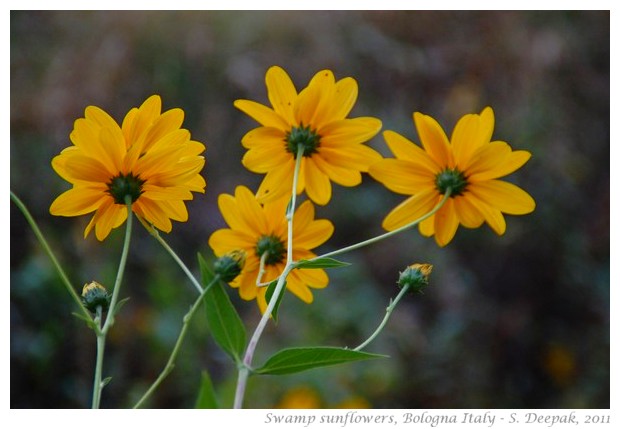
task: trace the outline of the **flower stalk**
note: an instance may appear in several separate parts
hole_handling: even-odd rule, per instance
[[[10,196],[11,199],[21,211],[35,234],[35,235],[49,257],[57,271],[65,287],[79,308],[83,316],[88,320],[92,320],[91,314],[85,306],[80,297],[69,280],[66,274],[41,231],[36,222],[23,202],[11,191]]]
[[[394,300],[390,300],[390,303],[386,309],[386,313],[383,319],[371,336],[353,350],[360,351],[370,344],[376,337],[380,334],[387,323],[392,313],[402,298],[409,290],[409,284],[401,289],[399,293]]]
[[[290,272],[294,268],[293,255],[293,221],[296,204],[297,186],[299,173],[304,150],[304,145],[299,145],[296,155],[293,178],[291,202],[287,211],[286,216],[288,229],[287,236],[287,253],[286,264],[282,273],[278,279],[275,289],[266,309],[261,318],[248,344],[243,360],[243,364],[239,369],[238,381],[234,401],[234,409],[242,408],[245,392],[255,350],[262,334],[284,287],[286,278]]]
[[[116,308],[127,259],[131,239],[133,214],[132,209],[132,199],[130,195],[126,195],[125,200],[127,211],[127,223],[122,251],[109,308],[102,328],[96,330],[97,336],[97,352],[93,392],[92,409],[98,409],[100,405],[101,393],[107,383],[102,380],[102,370],[105,348],[106,338],[107,334],[114,323],[117,310]],[[102,314],[101,307],[98,307],[95,319],[96,325],[100,327],[102,319]]]
[[[220,280],[220,276],[216,274],[209,284],[205,287],[188,312],[183,318],[183,325],[167,362],[164,368],[158,377],[140,399],[136,403],[133,408],[135,409],[141,407],[169,374],[171,373],[174,368],[176,359],[182,345],[191,321],[194,315],[202,302],[205,295],[210,288]]]
[[[397,229],[358,243],[321,255],[309,260],[314,260],[327,257],[331,257],[336,255],[341,254],[370,245],[392,236],[398,234],[419,224],[419,223],[432,216],[444,205],[450,196],[452,191],[449,187],[445,193],[442,199],[431,211],[409,223]]]

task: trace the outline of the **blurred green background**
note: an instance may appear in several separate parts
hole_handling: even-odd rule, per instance
[[[331,283],[309,306],[289,296],[284,299],[279,325],[269,327],[254,362],[260,362],[281,347],[315,345],[356,346],[372,332],[394,294],[399,270],[414,262],[432,263],[435,267],[426,294],[407,298],[398,308],[383,334],[367,350],[391,355],[388,359],[315,370],[293,376],[252,378],[245,404],[251,408],[275,408],[291,392],[311,390],[318,399],[308,406],[338,407],[351,400],[358,406],[381,408],[601,408],[610,407],[609,242],[610,12],[297,11],[293,12],[11,12],[11,189],[26,202],[77,287],[93,279],[110,286],[114,281],[124,229],[116,229],[105,242],[81,238],[88,218],[53,218],[47,211],[54,198],[69,187],[52,169],[49,161],[70,143],[71,126],[89,104],[100,106],[120,122],[127,111],[153,93],[161,94],[165,109],[180,107],[186,111],[185,127],[207,147],[207,192],[188,203],[189,223],[176,223],[166,239],[195,271],[198,250],[210,258],[208,235],[224,225],[216,204],[219,193],[232,193],[238,183],[256,189],[262,177],[243,169],[240,138],[257,124],[233,107],[234,99],[245,98],[267,103],[264,74],[270,65],[282,65],[300,90],[319,69],[330,68],[338,78],[353,76],[359,83],[359,98],[351,116],[376,116],[383,120],[383,129],[392,129],[418,142],[411,118],[413,110],[433,115],[449,133],[459,117],[492,105],[496,115],[494,138],[533,153],[530,163],[508,178],[528,191],[538,203],[534,214],[507,218],[507,233],[499,238],[486,226],[476,230],[459,229],[453,242],[443,250],[414,230],[342,258],[354,266],[330,271]],[[11,408],[78,408],[90,406],[95,349],[94,334],[70,313],[76,308],[20,212],[11,203]],[[103,391],[102,408],[130,408],[162,369],[196,291],[161,247],[141,228],[135,228],[122,295],[130,297],[109,337],[103,374],[113,380]],[[176,367],[148,405],[152,407],[193,408],[203,370],[208,369],[225,406],[229,408],[236,375],[232,364],[211,340],[202,313],[194,320]],[[317,217],[333,220],[335,236],[319,250],[327,251],[380,234],[382,218],[402,199],[368,177],[357,188],[334,187],[334,197],[328,206],[317,208]],[[242,302],[229,290],[251,332],[259,317],[255,303]],[[381,135],[369,144],[389,156]]]

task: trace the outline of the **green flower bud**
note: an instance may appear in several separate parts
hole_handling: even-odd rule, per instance
[[[236,250],[222,256],[217,259],[214,263],[214,271],[217,276],[218,274],[224,282],[228,283],[234,280],[241,272],[245,264],[246,254],[244,250]]]
[[[409,266],[401,273],[398,282],[400,288],[407,287],[411,293],[423,293],[423,289],[428,285],[428,278],[434,267],[430,264],[417,264],[417,263]]]
[[[109,307],[111,297],[103,286],[95,281],[91,281],[91,282],[84,285],[82,292],[82,301],[87,309],[95,314],[97,307],[101,307],[103,312],[107,311]]]

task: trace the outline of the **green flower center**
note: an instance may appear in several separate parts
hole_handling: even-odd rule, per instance
[[[146,182],[138,177],[140,176],[134,176],[131,172],[127,175],[121,174],[111,179],[111,181],[107,184],[108,188],[108,192],[114,199],[116,204],[125,204],[125,196],[130,196],[132,204],[138,199],[143,192],[142,185]]]
[[[310,127],[301,125],[300,127],[292,127],[290,131],[286,135],[285,139],[287,152],[288,151],[296,156],[301,146],[303,149],[302,155],[307,157],[318,151],[317,149],[320,143],[320,136],[315,131],[310,129]]]
[[[451,192],[450,196],[453,197],[463,194],[466,189],[468,183],[463,173],[456,169],[447,168],[436,176],[435,181],[436,187],[441,195],[445,194],[448,188],[451,188]]]
[[[263,254],[267,253],[265,260],[265,265],[274,265],[283,261],[286,254],[286,249],[284,243],[279,238],[274,235],[263,235],[258,241],[256,247],[256,252],[259,257],[263,257]]]

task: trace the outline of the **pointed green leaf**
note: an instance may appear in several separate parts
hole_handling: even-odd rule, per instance
[[[116,316],[119,312],[122,307],[129,301],[130,297],[127,297],[117,302],[116,306],[114,310],[114,316]]]
[[[208,285],[213,279],[215,277],[209,266],[209,265],[204,258],[199,252],[197,256],[200,269],[202,282],[204,286]]]
[[[203,369],[201,377],[201,382],[199,391],[195,406],[196,409],[218,409],[220,408],[216,397],[214,388],[210,377],[208,371],[204,370]]]
[[[237,362],[240,362],[243,353],[245,348],[246,336],[246,332],[243,324],[227,293],[223,288],[220,282],[216,282],[205,294],[204,298],[208,324],[211,332],[217,344]]]
[[[309,260],[301,260],[295,263],[296,268],[310,269],[314,269],[333,268],[342,267],[351,265],[350,263],[339,261],[335,259],[327,257],[317,259]]]
[[[275,323],[277,323],[278,315],[278,310],[286,290],[286,282],[284,282],[283,288],[277,300],[274,308],[271,315]],[[277,284],[277,280],[273,280],[267,287],[266,296],[266,300],[269,305],[273,294],[275,290]]]
[[[96,325],[93,319],[88,318],[82,314],[80,314],[76,312],[72,312],[72,316],[73,315],[77,318],[81,319],[81,320],[85,321],[88,327],[94,330],[96,330]]]
[[[104,379],[101,382],[101,388],[104,388],[112,379],[112,377],[108,377]]]
[[[295,373],[314,368],[339,364],[349,362],[386,357],[385,355],[372,354],[353,350],[333,347],[306,347],[302,348],[293,348],[281,350],[269,358],[263,366],[253,372],[260,374],[267,374],[278,375]]]

